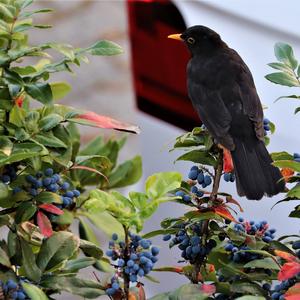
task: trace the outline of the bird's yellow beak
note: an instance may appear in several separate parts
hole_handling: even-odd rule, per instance
[[[168,35],[168,38],[177,40],[182,41],[184,40],[181,38],[181,34],[170,34],[172,35]]]

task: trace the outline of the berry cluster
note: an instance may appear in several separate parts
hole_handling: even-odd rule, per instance
[[[20,300],[29,299],[26,294],[21,285],[11,279],[10,279],[5,283],[3,283],[0,279],[0,289],[1,289],[5,299],[13,299]]]
[[[234,182],[235,180],[235,174],[233,173],[224,173],[223,177],[226,182]]]
[[[262,239],[263,241],[267,243],[271,242],[274,238],[275,229],[267,229],[270,227],[266,221],[263,221],[256,223],[253,221],[247,222],[243,218],[239,218],[239,223],[234,225],[234,229],[238,232],[244,233],[246,234],[255,236]],[[239,263],[244,263],[260,258],[259,254],[247,252],[241,252],[241,250],[252,250],[246,245],[248,244],[236,245],[233,241],[229,241],[224,247],[225,251],[230,251],[231,253],[230,259],[234,262]]]
[[[212,183],[212,179],[210,175],[204,173],[202,169],[201,171],[198,167],[199,166],[193,166],[190,170],[188,176],[189,179],[192,180],[197,180],[198,184],[202,186],[202,188],[206,188],[208,186]]]
[[[284,300],[285,298],[285,296],[284,295],[287,290],[297,282],[299,282],[299,278],[298,281],[295,276],[294,278],[293,278],[283,281],[280,283],[276,285],[275,285],[273,289],[271,289],[271,285],[267,283],[263,285],[263,288],[271,293],[270,294],[272,300]]]
[[[298,153],[294,153],[293,155],[294,161],[299,162],[300,162],[300,154]]]
[[[169,234],[163,236],[163,241],[167,241],[171,239],[169,246],[170,248],[178,244],[178,248],[182,251],[181,257],[189,261],[192,265],[196,261],[202,259],[209,254],[212,249],[216,246],[216,241],[212,239],[207,241],[201,238],[201,233],[202,223],[200,222],[186,228],[185,224],[181,224],[180,230],[175,234],[175,237],[173,237]]]
[[[3,183],[8,184],[10,183],[17,178],[16,170],[13,165],[6,165],[1,176],[0,175],[0,179]]]
[[[54,173],[53,168],[49,168],[44,171],[44,173],[38,172],[35,176],[31,175],[27,175],[26,178],[27,184],[23,188],[17,187],[13,188],[13,193],[17,193],[23,190],[27,191],[30,195],[34,197],[38,195],[41,191],[47,191],[59,194],[62,200],[62,205],[56,205],[60,208],[67,208],[73,205],[74,199],[80,196],[80,192],[77,190],[71,190],[69,182],[63,181],[61,177],[58,173]]]
[[[270,125],[270,120],[266,118],[263,119],[263,122],[264,132],[266,136],[268,132],[269,131],[271,130]]]
[[[106,251],[106,255],[116,262],[115,269],[116,267],[116,272],[114,276],[111,280],[110,286],[106,289],[106,293],[111,296],[118,292],[120,288],[120,279],[127,275],[129,279],[133,283],[138,281],[138,277],[142,277],[148,274],[152,270],[154,265],[158,260],[159,248],[152,246],[152,242],[150,240],[144,239],[140,236],[129,232],[129,242],[127,248],[124,241],[118,241],[118,234],[112,234],[112,239],[109,243],[109,250]]]

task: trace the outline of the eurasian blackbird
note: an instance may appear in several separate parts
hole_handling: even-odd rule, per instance
[[[285,184],[279,169],[272,165],[272,160],[264,144],[263,112],[259,97],[250,71],[245,63],[235,50],[229,48],[216,32],[204,26],[194,26],[189,28],[181,34],[170,35],[169,38],[183,40],[192,55],[187,67],[187,81],[188,93],[194,107],[202,121],[216,142],[230,151],[233,161],[238,194],[253,200],[260,200],[264,195],[273,196],[284,190]]]

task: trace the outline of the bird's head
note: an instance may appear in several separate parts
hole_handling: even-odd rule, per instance
[[[174,34],[167,36],[169,38],[182,41],[186,44],[192,55],[203,54],[208,53],[208,54],[212,51],[221,47],[225,44],[217,33],[209,28],[204,26],[196,25],[186,29],[183,33],[179,34]]]

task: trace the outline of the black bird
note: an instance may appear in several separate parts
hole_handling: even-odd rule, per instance
[[[216,32],[204,26],[192,26],[181,34],[175,34],[167,37],[184,41],[191,54],[191,58],[187,66],[187,81],[188,93],[194,107],[202,121],[216,142],[230,151],[233,160],[238,194],[253,200],[259,200],[265,195],[272,196],[284,191],[285,184],[279,169],[272,165],[272,160],[264,144],[263,112],[261,103],[250,71],[245,63],[235,50],[229,48]]]

